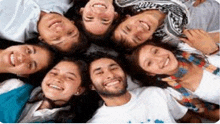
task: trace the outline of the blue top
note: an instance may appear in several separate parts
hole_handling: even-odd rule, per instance
[[[0,122],[5,123],[16,123],[23,109],[23,108],[28,100],[32,91],[33,87],[32,85],[28,84],[24,84],[24,85],[20,87],[5,93],[1,94],[0,97]]]

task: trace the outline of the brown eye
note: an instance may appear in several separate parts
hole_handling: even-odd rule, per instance
[[[132,31],[131,30],[130,26],[126,26],[126,30],[128,31]]]
[[[74,31],[71,31],[67,32],[67,35],[71,35],[73,32]]]
[[[26,53],[31,54],[32,53],[31,49],[27,47],[26,49]]]
[[[158,53],[158,49],[155,49],[154,54],[157,54]]]
[[[152,63],[150,60],[147,65],[150,66]]]
[[[89,17],[85,17],[90,20],[94,18],[90,16],[87,16]]]

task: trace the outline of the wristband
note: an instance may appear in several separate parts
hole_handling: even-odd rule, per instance
[[[213,52],[208,54],[208,55],[212,55],[218,53],[219,51],[219,44],[218,46],[217,44],[218,48],[217,50]]]

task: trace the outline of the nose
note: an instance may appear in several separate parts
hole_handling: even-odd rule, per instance
[[[54,81],[58,83],[62,83],[63,81],[63,77],[62,76],[58,74],[58,76],[57,74],[54,78]]]
[[[142,27],[141,26],[137,26],[136,28],[136,32],[139,33],[143,32],[144,31]]]
[[[155,61],[158,65],[160,69],[163,68],[165,57],[166,56],[155,56],[154,59]]]
[[[63,30],[64,32],[64,30],[63,26],[58,26],[55,28],[55,32],[58,33],[62,33]]]
[[[107,79],[111,79],[115,76],[114,75],[111,71],[107,71],[106,73],[106,77]]]
[[[18,55],[17,59],[19,64],[24,63],[29,63],[31,60],[30,55],[26,54],[18,54]]]

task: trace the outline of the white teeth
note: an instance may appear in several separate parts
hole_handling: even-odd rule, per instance
[[[94,5],[94,7],[101,7],[105,8],[105,6],[98,4],[99,5]]]
[[[10,57],[11,62],[14,67],[15,65],[14,56],[13,52]]]
[[[150,29],[150,26],[146,23],[141,21],[140,23],[148,30]]]
[[[169,58],[168,57],[164,65],[165,66],[167,66],[169,62]]]
[[[113,81],[115,82],[107,83],[106,86],[111,86],[116,84],[120,82],[118,81]]]
[[[50,83],[49,87],[60,90],[62,90],[62,88],[58,86],[51,84]]]

